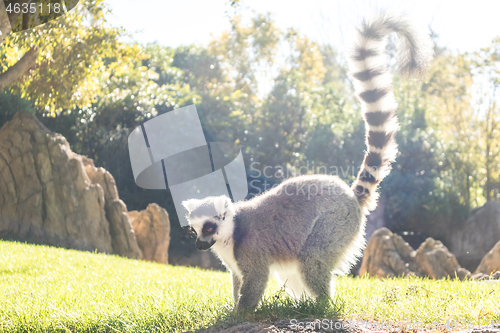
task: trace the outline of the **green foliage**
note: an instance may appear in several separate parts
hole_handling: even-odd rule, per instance
[[[440,238],[446,234],[450,227],[463,221],[468,215],[467,209],[460,197],[460,188],[453,179],[457,172],[450,166],[450,153],[443,137],[435,131],[433,126],[429,126],[430,98],[427,94],[432,81],[424,82],[405,80],[396,74],[395,79],[395,86],[400,88],[395,90],[395,96],[399,106],[397,111],[401,129],[396,136],[399,152],[397,159],[393,166],[393,172],[381,183],[381,191],[386,198],[386,206],[385,213],[388,225],[392,230],[400,232],[410,230],[429,236]],[[431,72],[431,78],[437,73]]]
[[[99,86],[96,76],[103,70],[105,58],[114,57],[118,63],[121,58],[127,56],[128,49],[120,45],[117,40],[120,30],[106,26],[105,16],[107,11],[102,0],[84,0],[65,15],[29,30],[11,34],[6,37],[0,51],[0,67],[3,72],[14,64],[33,46],[39,49],[36,65],[23,79],[19,80],[8,87],[8,91],[32,100],[38,108],[39,112],[54,116],[56,111],[73,108],[77,105],[81,107],[95,101],[95,94],[99,92]]]
[[[0,127],[2,127],[4,123],[10,120],[16,112],[21,111],[21,110],[28,113],[35,114],[36,111],[32,102],[26,99],[21,98],[17,95],[7,92],[2,91],[0,94]]]
[[[5,0],[5,6],[8,13],[15,13],[21,11],[27,11],[27,22],[25,15],[19,15],[12,26],[12,31],[17,32],[33,28],[46,23],[63,15],[75,7],[79,2],[79,0],[41,0],[33,1],[29,4],[20,5],[18,1],[14,0]]]

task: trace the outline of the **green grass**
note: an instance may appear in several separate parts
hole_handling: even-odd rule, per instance
[[[337,279],[337,297],[329,306],[308,300],[295,302],[282,293],[279,286],[273,281],[267,292],[262,306],[253,314],[238,317],[231,312],[232,303],[229,273],[208,271],[199,269],[164,265],[122,258],[115,256],[0,241],[0,332],[179,332],[209,327],[216,324],[246,320],[271,322],[279,318],[359,318],[382,321],[414,321],[428,323],[437,320],[444,321],[448,319],[471,320],[484,319],[500,321],[500,285],[491,283],[479,283],[468,281],[418,279],[420,278],[374,279],[345,277]]]

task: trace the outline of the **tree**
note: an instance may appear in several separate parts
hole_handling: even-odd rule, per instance
[[[449,53],[435,59],[433,65],[428,83],[423,88],[430,103],[426,117],[429,124],[437,133],[439,138],[443,140],[439,145],[445,149],[446,158],[442,163],[442,170],[449,170],[456,175],[448,180],[457,188],[462,201],[468,210],[481,204],[481,194],[476,191],[478,182],[479,152],[477,145],[480,134],[475,124],[477,115],[471,107],[471,95],[473,84],[473,79],[471,63],[466,54],[453,55]]]
[[[20,0],[18,1],[3,1],[0,5],[0,44],[4,41],[5,37],[11,33],[14,26],[18,31],[21,24],[23,29],[28,27],[29,16],[21,15],[22,11],[20,9],[24,5],[29,5],[32,0]],[[0,91],[24,74],[35,65],[38,52],[37,46],[30,46],[29,50],[15,63],[0,75]],[[11,9],[16,5],[17,10]]]
[[[102,0],[85,0],[64,15],[54,19],[50,15],[46,17],[32,17],[27,19],[48,23],[35,26],[34,28],[6,35],[11,22],[13,31],[25,22],[13,13],[9,18],[2,1],[0,11],[3,15],[1,22],[3,42],[0,55],[0,66],[2,70],[0,77],[0,88],[33,101],[37,108],[38,112],[53,115],[58,111],[86,105],[94,100],[99,85],[95,77],[104,67],[106,59],[114,59],[117,68],[133,53],[128,46],[118,43],[118,37],[122,32],[118,29],[107,27],[105,17],[107,10]],[[12,0],[6,4],[19,3],[31,3],[25,0]],[[72,4],[73,0],[65,2]]]
[[[500,173],[500,107],[499,103],[500,93],[500,38],[493,41],[492,46],[483,49],[472,55],[472,61],[474,64],[474,89],[473,94],[475,101],[471,106],[477,115],[476,120],[480,134],[478,144],[482,157],[481,162],[485,166],[479,169],[484,179],[484,183],[483,187],[486,201],[490,201],[499,193],[498,188]]]

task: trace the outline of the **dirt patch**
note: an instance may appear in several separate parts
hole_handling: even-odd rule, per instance
[[[300,320],[281,320],[272,324],[266,323],[255,323],[247,322],[235,324],[225,324],[196,332],[199,333],[258,333],[262,332],[273,333],[295,333],[299,332],[318,333],[328,332],[345,333],[384,333],[435,332],[444,333],[449,332],[472,333],[500,333],[500,326],[498,324],[467,329],[452,329],[445,326],[419,329],[407,328],[403,326],[397,327],[382,327],[377,322],[369,323],[365,322],[361,325],[353,325],[352,321],[324,319],[302,319]]]

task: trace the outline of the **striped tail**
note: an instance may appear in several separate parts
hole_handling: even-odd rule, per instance
[[[394,136],[399,127],[395,113],[397,106],[392,89],[392,77],[386,66],[387,62],[386,49],[387,35],[392,32],[396,32],[399,37],[398,54],[399,70],[402,74],[415,75],[423,75],[433,56],[433,49],[428,30],[417,30],[406,18],[385,14],[381,14],[372,19],[364,21],[356,34],[357,39],[349,59],[351,72],[358,97],[362,105],[363,116],[366,124],[366,140],[367,150],[359,173],[352,187],[360,205],[368,211],[373,210],[376,206],[378,196],[377,189],[378,184],[390,173],[391,163],[395,160],[397,153],[397,146]]]

